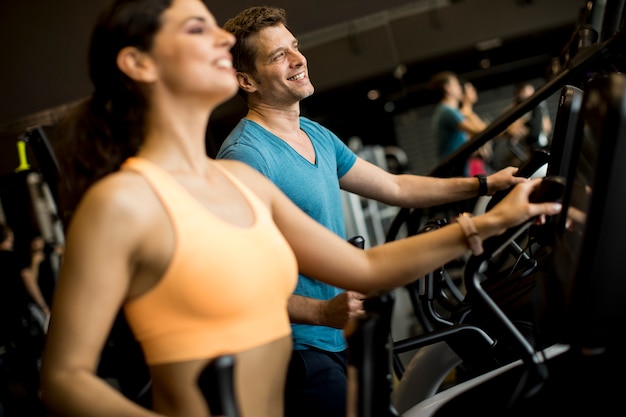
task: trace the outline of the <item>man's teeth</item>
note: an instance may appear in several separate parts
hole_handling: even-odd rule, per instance
[[[217,66],[221,68],[232,68],[232,61],[228,59],[224,58],[217,61]]]
[[[301,73],[297,75],[292,77],[288,78],[288,80],[293,81],[295,81],[303,79],[305,75],[304,73]]]

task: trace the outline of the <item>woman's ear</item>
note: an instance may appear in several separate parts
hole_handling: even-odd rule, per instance
[[[256,84],[254,80],[249,74],[242,72],[237,72],[236,74],[238,82],[240,88],[247,93],[252,93],[256,91]]]
[[[122,72],[135,81],[144,82],[151,82],[155,80],[157,72],[150,57],[145,53],[134,47],[129,46],[121,49],[117,56],[117,65]]]

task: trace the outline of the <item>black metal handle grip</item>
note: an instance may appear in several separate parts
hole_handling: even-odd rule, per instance
[[[233,356],[225,355],[216,358],[209,363],[203,370],[199,376],[197,383],[201,390],[210,409],[211,415],[229,417],[241,417],[234,390],[234,371],[235,361]]]

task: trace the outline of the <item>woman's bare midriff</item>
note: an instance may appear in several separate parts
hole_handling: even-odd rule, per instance
[[[235,355],[235,391],[242,417],[277,417],[283,415],[283,396],[286,373],[292,347],[290,335],[270,343]],[[197,378],[208,362],[204,360],[155,365],[150,367],[152,382],[153,410],[172,417],[203,417],[208,416],[205,399],[196,384]]]

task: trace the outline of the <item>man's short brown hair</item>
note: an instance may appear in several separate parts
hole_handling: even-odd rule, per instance
[[[286,13],[284,9],[278,7],[266,6],[256,6],[244,10],[226,22],[223,27],[227,31],[236,36],[236,43],[231,50],[233,57],[233,65],[237,71],[247,73],[253,75],[255,71],[254,63],[256,54],[256,50],[255,45],[248,41],[251,36],[259,32],[264,28],[276,26],[281,24],[287,27]]]

